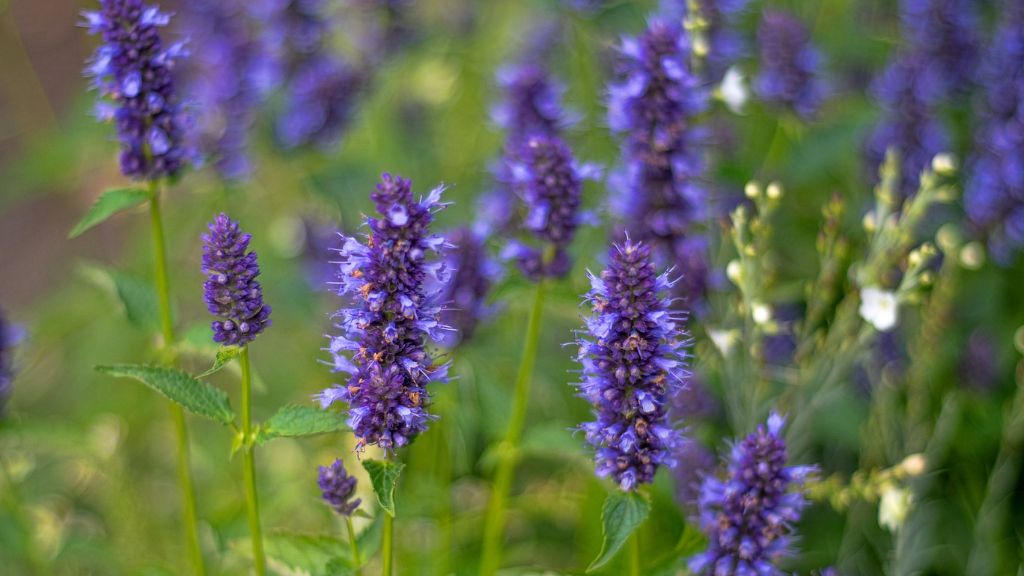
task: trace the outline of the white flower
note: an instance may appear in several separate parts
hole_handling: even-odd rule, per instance
[[[755,323],[759,325],[765,324],[771,320],[772,316],[772,310],[770,306],[761,302],[752,302],[752,317]]]
[[[710,329],[708,333],[713,343],[719,350],[724,357],[728,357],[730,352],[735,344],[738,340],[738,336],[737,331],[733,330],[715,329]]]
[[[878,330],[883,332],[891,330],[898,322],[898,301],[895,293],[875,287],[865,287],[861,293],[861,302],[859,313],[863,319],[874,326]]]
[[[719,96],[731,111],[736,114],[742,114],[749,97],[749,93],[745,84],[743,74],[736,66],[732,66],[725,73],[719,88]]]
[[[878,521],[881,526],[885,527],[895,533],[903,524],[911,508],[913,501],[912,493],[906,488],[889,485],[883,487],[880,500]]]

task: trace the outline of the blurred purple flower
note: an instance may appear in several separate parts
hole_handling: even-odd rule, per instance
[[[809,118],[817,114],[827,95],[828,88],[821,76],[822,56],[812,43],[811,34],[803,22],[788,14],[776,11],[768,11],[763,14],[758,33],[761,69],[755,80],[755,90],[766,102],[792,111],[803,118]]]
[[[502,272],[498,263],[491,259],[487,252],[484,235],[466,228],[460,228],[447,233],[447,240],[455,248],[449,249],[447,267],[454,272],[446,286],[442,301],[446,303],[441,315],[442,323],[455,329],[444,334],[441,343],[448,347],[454,347],[466,341],[472,337],[479,322],[487,316],[492,309],[485,303],[491,288]]]
[[[750,0],[697,0],[700,17],[706,22],[706,34],[708,45],[706,77],[715,82],[719,81],[729,67],[746,54],[747,46],[736,21],[748,7]],[[690,0],[662,0],[660,13],[666,18],[681,21],[687,17]]]
[[[1018,8],[1015,12],[1006,15],[1006,24],[999,30],[982,66],[980,75],[984,91],[981,112],[982,126],[976,137],[975,156],[971,159],[964,199],[965,208],[972,223],[987,235],[991,253],[995,261],[1008,265],[1024,247],[1024,132],[1024,8]]]
[[[976,74],[981,24],[977,10],[978,2],[974,0],[902,0],[900,14],[903,32],[911,51],[917,53],[937,69],[937,75],[946,91],[962,92],[971,86]]]
[[[361,499],[354,497],[357,484],[356,478],[348,474],[341,459],[337,459],[329,467],[319,466],[318,484],[321,491],[323,500],[337,513],[344,516],[351,516],[361,503]]]
[[[447,381],[448,364],[437,365],[425,348],[427,337],[439,340],[447,328],[439,320],[441,310],[440,293],[447,281],[448,271],[442,260],[430,258],[430,254],[443,256],[449,246],[442,236],[429,233],[434,214],[445,206],[441,201],[442,187],[437,187],[425,198],[415,201],[409,180],[385,173],[371,197],[381,217],[366,219],[370,231],[364,244],[352,237],[344,238],[337,277],[338,295],[352,299],[353,306],[340,309],[335,315],[343,335],[331,336],[329,350],[333,358],[334,371],[349,374],[347,382],[329,388],[317,396],[324,410],[340,399],[349,405],[348,423],[358,440],[358,450],[367,445],[377,445],[389,452],[406,445],[426,429],[431,416],[425,411],[429,400],[427,383]]]
[[[269,56],[264,43],[260,41],[247,4],[239,0],[188,0],[184,5],[182,24],[188,30],[195,57],[190,60],[186,77],[189,94],[196,104],[198,147],[203,155],[211,157],[218,173],[228,180],[245,180],[251,175],[252,165],[248,152],[248,140],[256,109],[269,87]]]
[[[579,426],[595,450],[596,473],[600,477],[611,477],[622,491],[634,491],[642,484],[651,483],[659,465],[673,467],[681,436],[668,419],[669,400],[685,383],[687,334],[684,328],[685,313],[670,311],[668,297],[663,294],[672,286],[667,274],[657,275],[649,246],[628,241],[609,250],[609,265],[599,277],[590,274],[592,288],[586,297],[593,307],[593,315],[586,319],[586,332],[578,338],[579,350],[577,359],[582,365],[582,380],[578,385],[580,395],[593,404],[596,420]]]
[[[12,383],[14,376],[14,366],[13,359],[14,349],[22,337],[21,329],[7,320],[0,309],[0,420],[4,416],[6,405],[12,393]]]
[[[692,309],[700,309],[708,276],[707,241],[694,232],[694,224],[705,221],[710,213],[709,200],[704,178],[707,131],[696,120],[708,107],[708,94],[690,68],[691,46],[680,24],[655,19],[639,38],[625,38],[622,42],[618,80],[609,87],[608,114],[610,128],[623,136],[622,166],[611,175],[609,184],[613,191],[612,210],[624,220],[624,232],[634,239],[649,244],[659,260],[674,266],[684,279],[676,289]]]
[[[697,574],[751,576],[784,575],[776,565],[777,560],[791,555],[792,531],[807,503],[802,491],[804,480],[815,468],[804,466],[787,466],[786,446],[781,434],[785,419],[773,413],[766,424],[732,447],[724,480],[710,475],[704,479],[699,502],[701,527],[709,539],[708,549],[690,559],[689,569]]]
[[[674,456],[677,462],[673,470],[676,500],[686,511],[688,517],[696,516],[699,511],[698,505],[702,482],[707,475],[713,474],[716,466],[715,454],[694,439],[684,438],[677,446]]]
[[[260,272],[256,253],[248,251],[251,235],[240,231],[238,223],[221,213],[208,225],[209,232],[203,235],[203,250],[202,271],[207,277],[204,286],[205,301],[210,313],[219,318],[211,324],[215,341],[222,344],[244,346],[251,342],[271,323],[270,318],[271,308],[263,302],[262,287],[256,279]]]
[[[102,42],[88,62],[86,74],[94,79],[90,85],[101,95],[95,113],[100,120],[115,122],[121,146],[120,164],[122,172],[133,179],[156,180],[165,177],[176,178],[189,159],[190,153],[185,145],[186,120],[176,93],[173,74],[179,58],[185,55],[184,41],[165,46],[159,30],[170,23],[170,15],[160,11],[158,7],[143,5],[140,0],[100,0],[100,10],[83,12],[88,33],[101,35]]]

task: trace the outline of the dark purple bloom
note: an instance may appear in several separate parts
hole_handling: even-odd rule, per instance
[[[707,42],[707,77],[715,81],[720,80],[725,71],[746,53],[747,47],[736,21],[748,7],[749,0],[698,0],[699,15],[706,23],[705,35]],[[661,14],[670,19],[681,20],[688,17],[690,0],[663,0],[661,4]]]
[[[103,42],[88,62],[86,73],[93,78],[92,85],[101,96],[96,113],[101,120],[115,122],[121,145],[120,161],[122,172],[131,178],[153,180],[178,175],[188,159],[185,144],[185,120],[176,94],[173,73],[178,59],[185,54],[184,42],[177,42],[165,47],[159,29],[169,24],[171,17],[154,6],[146,6],[139,0],[100,0],[100,11],[84,11],[85,23],[91,34],[100,34]]]
[[[755,80],[755,90],[768,103],[788,109],[805,118],[815,116],[827,96],[827,88],[821,76],[822,56],[812,43],[811,35],[804,23],[790,15],[782,12],[769,11],[764,13],[759,27],[758,36],[761,69]]]
[[[650,245],[660,260],[677,268],[683,276],[683,283],[677,286],[677,293],[690,299],[690,306],[699,306],[707,279],[706,241],[695,232],[695,225],[705,221],[710,213],[708,192],[703,180],[706,167],[705,156],[708,134],[698,118],[708,107],[708,94],[690,68],[691,52],[689,41],[680,25],[655,19],[640,37],[623,39],[618,81],[609,87],[608,113],[610,128],[623,136],[623,164],[612,176],[609,183],[613,190],[612,209],[624,219],[624,229],[632,238]]]
[[[1007,265],[1024,247],[1024,133],[1024,8],[1019,8],[998,33],[982,67],[981,76],[984,92],[981,114],[982,125],[976,143],[976,154],[972,161],[965,192],[965,208],[972,223],[987,235],[993,259]]]
[[[582,380],[578,385],[581,395],[593,404],[596,420],[579,426],[595,450],[596,474],[601,477],[611,477],[622,490],[633,491],[641,484],[652,482],[659,465],[673,466],[681,436],[668,419],[669,400],[684,384],[688,336],[683,326],[684,313],[671,311],[669,299],[664,294],[672,285],[667,273],[657,276],[648,246],[628,240],[610,250],[608,268],[599,276],[590,275],[592,288],[586,297],[595,311],[586,321],[586,333],[578,339],[579,349],[577,359],[582,365]]]
[[[361,503],[361,499],[354,498],[357,482],[356,478],[348,474],[341,459],[337,459],[330,467],[319,466],[318,484],[325,502],[340,515],[351,516]]]
[[[787,466],[787,451],[781,432],[785,420],[777,414],[771,414],[767,423],[732,447],[724,480],[711,475],[704,479],[699,500],[701,528],[710,540],[706,551],[695,556],[689,562],[690,570],[698,574],[750,576],[784,575],[783,571],[776,566],[777,561],[791,554],[793,524],[798,521],[807,502],[801,490],[804,479],[815,469],[803,466]]]
[[[441,316],[442,323],[455,329],[445,334],[441,343],[449,347],[453,347],[471,338],[479,322],[490,313],[491,307],[487,305],[486,300],[491,288],[500,274],[500,267],[487,253],[484,234],[465,228],[460,228],[449,232],[446,236],[449,243],[455,247],[448,251],[448,268],[455,272],[446,286],[442,300],[446,304]]]
[[[190,33],[190,44],[196,57],[191,60],[187,76],[189,93],[196,104],[199,148],[203,154],[210,157],[218,173],[226,179],[241,180],[249,177],[252,168],[248,153],[248,140],[256,109],[269,86],[268,52],[259,40],[247,5],[240,0],[190,0],[184,4],[183,24]]]
[[[271,322],[269,318],[271,311],[270,305],[264,305],[261,285],[256,279],[260,272],[256,253],[248,251],[251,235],[240,231],[238,223],[221,213],[209,225],[209,232],[203,235],[204,249],[202,272],[208,277],[204,284],[205,299],[209,312],[219,318],[212,323],[214,341],[222,344],[243,346],[254,340]]]
[[[21,334],[19,329],[8,321],[0,310],[0,419],[2,419],[5,411],[6,404],[12,392],[12,383],[14,375],[13,355],[15,345],[21,340]]]
[[[275,123],[277,136],[284,147],[292,148],[312,145],[326,147],[336,144],[352,118],[356,101],[365,81],[365,71],[357,68],[331,51],[330,40],[335,24],[328,16],[328,7],[323,0],[266,0],[260,9],[267,26],[267,43],[276,49],[276,75],[285,85],[282,106]]]
[[[936,108],[944,93],[942,71],[919,54],[909,54],[897,58],[876,81],[873,88],[874,95],[885,111],[883,117],[867,142],[867,158],[872,174],[876,175],[889,147],[896,150],[901,157],[901,176],[899,190],[905,199],[916,192],[920,174],[928,166],[935,155],[946,150],[949,144],[949,136],[936,114]]]
[[[353,300],[353,307],[340,309],[335,316],[343,334],[331,337],[329,350],[333,357],[334,371],[349,374],[347,382],[326,390],[317,396],[325,409],[340,399],[349,405],[348,423],[358,439],[358,447],[376,444],[388,452],[404,446],[425,430],[431,417],[426,410],[429,399],[426,384],[447,380],[447,364],[438,365],[425,348],[427,337],[438,340],[447,327],[440,323],[441,304],[440,297],[448,275],[444,262],[430,254],[442,256],[448,245],[443,236],[429,234],[434,214],[445,206],[441,202],[442,187],[435,188],[425,199],[415,200],[409,180],[385,174],[371,196],[381,217],[366,219],[370,231],[364,244],[349,236],[339,251],[338,294]]]
[[[911,51],[918,53],[933,66],[937,68],[940,81],[948,91],[962,92],[971,85],[975,76],[978,53],[980,23],[976,0],[903,0],[901,4],[901,21],[903,32]]]
[[[548,277],[561,277],[568,273],[572,263],[567,250],[582,219],[581,210],[583,179],[594,178],[600,173],[593,165],[577,165],[568,146],[557,136],[534,135],[527,139],[507,162],[511,189],[522,202],[525,211],[521,226],[533,234],[533,245],[518,241],[510,242],[505,251],[505,256],[515,260],[525,275],[532,280]]]

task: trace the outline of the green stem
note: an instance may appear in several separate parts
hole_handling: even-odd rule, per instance
[[[490,576],[496,573],[501,563],[501,547],[507,498],[510,490],[518,457],[517,452],[524,425],[531,381],[539,342],[541,318],[545,291],[545,283],[542,279],[537,285],[536,293],[525,336],[521,360],[515,384],[514,401],[507,434],[499,448],[499,460],[485,522],[480,569],[481,576]]]
[[[637,529],[629,539],[629,543],[628,547],[630,576],[640,576],[641,572],[639,531]]]
[[[200,544],[195,494],[191,474],[188,433],[183,409],[178,404],[170,403],[170,411],[175,430],[179,486],[182,493],[185,536],[194,572],[197,576],[203,576],[206,572]],[[171,309],[165,241],[160,203],[160,191],[156,182],[152,181],[149,186],[151,195],[150,204],[151,227],[153,240],[155,284],[158,298],[163,340],[164,359],[169,362],[173,357],[172,346],[175,338]]]
[[[258,497],[256,483],[254,456],[255,447],[248,445],[252,438],[251,381],[251,372],[248,345],[242,347],[239,357],[241,366],[242,378],[242,430],[244,442],[243,454],[244,466],[244,477],[247,506],[247,513],[256,571],[257,576],[264,576],[266,572],[266,567],[259,513]]]
[[[7,465],[3,458],[0,458],[0,479],[4,480],[0,486],[4,486],[4,493],[7,497],[9,509],[17,527],[21,532],[24,539],[25,553],[33,574],[40,576],[47,576],[53,572],[45,561],[37,546],[32,524],[22,504],[22,499],[19,488],[15,483],[14,479],[7,469]]]
[[[384,516],[384,520],[382,544],[382,576],[391,576],[393,567],[393,543],[394,517],[385,511],[383,511]]]
[[[361,564],[362,564],[358,547],[356,532],[350,515],[345,517],[351,553],[355,576],[362,576]]]

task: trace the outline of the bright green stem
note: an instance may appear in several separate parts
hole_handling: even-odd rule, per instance
[[[239,357],[241,366],[242,378],[242,430],[245,446],[243,450],[245,488],[247,504],[247,513],[256,571],[257,576],[264,576],[266,572],[266,566],[259,512],[258,496],[257,492],[254,459],[255,447],[248,445],[252,438],[251,381],[251,372],[248,345],[242,347]]]
[[[392,576],[393,562],[393,545],[394,517],[385,511],[382,511],[384,515],[384,520],[382,544],[382,576]]]
[[[191,476],[188,433],[183,409],[178,404],[170,403],[170,410],[175,429],[179,485],[182,493],[185,535],[194,573],[198,576],[203,576],[206,572],[199,539],[196,499]],[[166,251],[160,201],[160,192],[155,182],[150,182],[151,197],[150,202],[151,228],[153,240],[155,285],[158,296],[164,351],[170,351],[174,340],[174,328],[171,312]],[[171,359],[173,352],[168,352],[164,359]]]
[[[521,360],[515,384],[514,401],[507,434],[499,448],[499,460],[485,522],[480,569],[481,576],[493,576],[501,566],[501,550],[506,504],[514,475],[517,461],[517,452],[524,425],[531,381],[539,342],[541,318],[545,291],[545,284],[542,279],[537,285],[535,301],[528,321]]]
[[[629,571],[630,576],[640,576],[641,572],[639,531],[637,530],[629,539],[629,548],[628,552],[629,556]]]
[[[345,516],[347,530],[352,560],[352,564],[355,576],[362,576],[361,564],[362,564],[358,546],[356,533],[351,516]]]

